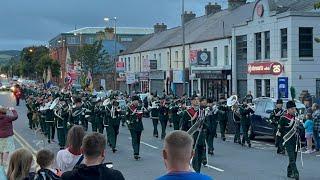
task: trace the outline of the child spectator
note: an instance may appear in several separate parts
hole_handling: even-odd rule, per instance
[[[43,149],[45,150],[40,150],[37,154],[37,163],[40,167],[40,171],[39,169],[35,177],[35,180],[44,180],[48,179],[53,180],[57,180],[61,178],[58,175],[60,171],[59,170],[55,170],[51,168],[54,162],[54,157],[55,159],[54,153],[53,153],[49,150]]]
[[[30,172],[31,166],[32,166],[33,158],[32,153],[25,149],[19,149],[15,151],[14,151],[11,156],[10,158],[7,175],[8,180],[33,180],[34,178],[35,173]]]
[[[312,145],[313,133],[313,128],[314,124],[312,119],[312,115],[311,114],[307,114],[306,116],[306,120],[304,124],[305,132],[305,137],[307,141],[307,151],[304,152],[307,153],[311,153],[313,152],[312,147],[313,143]]]

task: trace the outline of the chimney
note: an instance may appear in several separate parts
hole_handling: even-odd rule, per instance
[[[154,33],[157,33],[162,32],[167,30],[167,24],[166,26],[163,22],[162,24],[156,23],[154,26]]]
[[[207,16],[213,14],[217,13],[217,12],[221,11],[221,5],[216,4],[218,3],[212,4],[209,2],[209,4],[205,6],[205,13]]]
[[[231,10],[232,10],[241,6],[245,4],[246,4],[246,0],[228,0],[228,9]]]
[[[196,14],[191,11],[189,12],[185,11],[183,15],[184,24],[185,23],[186,23],[196,18]]]

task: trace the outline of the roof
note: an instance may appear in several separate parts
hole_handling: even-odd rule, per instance
[[[117,34],[121,34],[136,35],[141,35],[150,34],[154,32],[154,30],[153,28],[149,28],[133,27],[117,27]],[[105,31],[103,30],[107,27],[86,27],[74,30],[65,33],[75,33],[90,34],[94,34],[101,31]]]
[[[212,40],[228,38],[232,36],[232,28],[237,25],[244,23],[252,19],[252,13],[258,0],[254,2],[248,3],[237,8],[232,10],[226,9],[211,15],[198,17],[190,21],[185,24],[185,36],[186,44],[190,44],[208,41]],[[137,43],[141,46],[136,46],[128,49],[122,54],[128,54],[141,52],[176,46],[181,45],[182,43],[182,30],[181,26],[180,26],[161,32],[152,34],[144,43]],[[319,0],[269,0],[270,10],[277,13],[281,13],[287,11],[307,11],[313,9],[313,4]]]
[[[248,3],[244,5],[231,11],[229,10],[223,10],[219,12],[212,15],[206,16],[202,16],[194,19],[190,21],[185,24],[185,39],[187,44],[212,40],[230,37],[232,34],[232,27],[240,22],[245,21],[251,17],[252,13],[255,3]],[[155,33],[151,38],[133,52],[138,52],[168,47],[177,46],[182,44],[182,30],[181,26],[158,33]]]
[[[102,43],[103,47],[103,51],[104,49],[109,55],[114,56],[115,54],[115,41],[113,40],[103,40]],[[125,50],[125,48],[122,44],[117,42],[116,45],[117,52]]]

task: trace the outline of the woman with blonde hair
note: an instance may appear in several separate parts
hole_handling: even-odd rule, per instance
[[[57,165],[59,169],[62,173],[67,171],[71,171],[76,165],[80,164],[83,159],[83,157],[80,149],[82,145],[82,141],[85,135],[85,132],[82,126],[76,125],[75,125],[68,131],[67,140],[67,148],[59,151],[56,158]]]
[[[31,165],[32,167],[33,158],[32,154],[28,150],[24,149],[21,148],[13,152],[11,156],[10,155],[10,160],[9,162],[7,176],[8,180],[32,180],[34,177],[35,173],[30,173]]]

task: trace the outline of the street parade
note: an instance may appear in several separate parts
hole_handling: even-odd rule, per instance
[[[0,180],[150,180],[309,180],[319,180],[320,132],[320,0],[174,0],[169,1],[151,0],[70,1],[61,0],[49,1],[33,0],[29,1],[1,0],[0,6]]]

